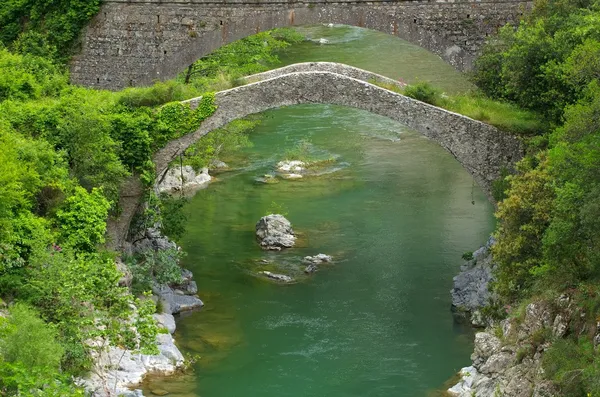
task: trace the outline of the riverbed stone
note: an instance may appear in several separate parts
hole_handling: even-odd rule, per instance
[[[278,281],[286,283],[290,283],[294,281],[295,280],[291,277],[286,275],[281,274],[273,273],[269,271],[261,271],[260,273],[264,275],[268,278]]]
[[[273,214],[262,217],[256,224],[256,235],[260,244],[261,248],[268,250],[280,250],[283,248],[290,248],[294,246],[296,238],[290,222],[282,215],[278,214]]]

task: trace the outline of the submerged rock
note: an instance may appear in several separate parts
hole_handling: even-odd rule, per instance
[[[269,271],[261,271],[260,273],[271,279],[282,282],[289,283],[293,282],[295,280],[291,277],[286,275],[281,274],[273,273]]]
[[[157,189],[160,193],[165,192],[169,193],[184,190],[195,190],[203,188],[207,186],[212,178],[208,172],[208,168],[204,168],[197,174],[191,166],[170,168],[157,185]]]
[[[308,265],[306,267],[304,270],[305,273],[310,274],[314,273],[314,272],[318,271],[318,265],[325,263],[331,263],[332,259],[331,256],[320,253],[314,256],[307,256],[303,258],[302,262]]]
[[[296,238],[290,223],[285,217],[279,214],[272,214],[263,217],[256,223],[256,235],[261,247],[267,250],[280,250],[283,248],[290,248],[294,246]]]
[[[307,274],[311,274],[317,271],[318,271],[318,266],[315,264],[310,264],[305,267],[304,272]]]
[[[229,165],[222,161],[217,159],[213,159],[210,163],[209,168],[209,170],[227,170],[229,167]]]

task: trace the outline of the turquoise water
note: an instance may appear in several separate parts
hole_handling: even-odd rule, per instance
[[[449,288],[461,262],[461,254],[483,244],[493,227],[492,208],[466,171],[442,148],[400,124],[366,112],[336,106],[304,105],[265,112],[262,124],[251,133],[252,146],[232,162],[241,166],[234,171],[220,174],[208,189],[198,192],[186,207],[188,231],[180,243],[188,254],[183,264],[193,271],[206,308],[178,319],[176,339],[183,351],[198,356],[193,371],[173,378],[149,381],[145,390],[165,389],[173,396],[223,397],[228,396],[292,397],[309,396],[433,396],[458,369],[468,363],[472,345],[471,331],[454,323],[450,310]],[[332,40],[330,46],[304,42],[286,53],[285,63],[319,59],[351,63],[397,78],[397,67],[408,67],[405,59],[424,59],[422,65],[412,61],[415,75],[430,76],[445,74],[446,90],[458,90],[469,85],[465,80],[436,57],[395,38],[359,29],[318,27],[303,32],[325,38],[324,28]],[[254,239],[254,226],[258,219],[273,208],[285,212],[300,237],[296,248],[277,253],[261,251]],[[277,179],[278,183],[260,183],[261,176],[273,172],[276,163],[298,151],[300,145],[305,157],[330,161],[314,170],[316,175],[297,180]],[[336,262],[309,277],[302,275],[301,257],[319,253],[331,254]],[[263,269],[295,276],[299,283],[280,286],[256,275]],[[394,49],[384,61],[370,56],[376,46]]]

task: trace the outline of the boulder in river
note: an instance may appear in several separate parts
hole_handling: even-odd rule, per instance
[[[262,248],[268,250],[275,250],[279,251],[283,248],[290,248],[294,246],[296,238],[290,223],[285,217],[279,214],[271,214],[261,218],[256,225],[256,235]]]

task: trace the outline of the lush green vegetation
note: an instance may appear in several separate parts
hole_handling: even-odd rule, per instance
[[[66,60],[71,52],[72,47],[81,30],[90,19],[99,11],[101,0],[5,0],[0,3],[0,42],[18,52],[31,54],[57,60]]]
[[[519,163],[515,174],[504,179],[505,199],[500,203],[496,214],[499,221],[496,236],[498,241],[493,250],[498,263],[497,280],[494,287],[503,304],[511,304],[537,296],[552,297],[566,291],[577,299],[580,305],[588,307],[586,311],[589,328],[594,330],[600,309],[597,304],[600,290],[597,286],[600,275],[600,24],[600,3],[592,1],[549,0],[536,3],[533,13],[517,27],[507,26],[485,48],[483,55],[476,63],[474,80],[487,95],[539,113],[549,126],[532,140],[531,152]],[[574,328],[569,339],[555,343],[547,354],[544,364],[548,376],[560,385],[564,396],[583,396],[600,395],[600,386],[597,381],[600,357],[592,345],[591,337]]]
[[[142,293],[148,290],[152,277],[164,282],[179,281],[178,252],[147,252],[131,260],[135,278],[133,290],[117,285],[122,275],[115,266],[116,253],[104,249],[107,217],[118,214],[119,185],[130,175],[139,175],[148,185],[154,182],[152,154],[170,140],[192,131],[215,110],[214,95],[205,92],[232,86],[236,78],[246,73],[261,71],[277,60],[275,53],[300,37],[285,30],[264,33],[227,46],[197,62],[177,80],[116,92],[93,90],[71,86],[64,62],[68,57],[81,28],[98,10],[100,1],[62,0],[54,1],[10,0],[0,3],[0,121],[0,299],[0,308],[5,318],[0,317],[0,395],[83,395],[72,384],[71,376],[89,370],[91,350],[103,348],[87,342],[97,338],[113,344],[148,353],[156,352],[154,341],[158,331],[151,317],[155,305]],[[200,168],[227,151],[249,144],[245,133],[258,121],[238,121],[188,150],[184,162]],[[154,198],[143,219],[148,225],[161,215],[167,232],[175,236],[182,232],[176,209],[182,207],[179,201]],[[200,105],[195,111],[177,101],[202,96]]]
[[[450,96],[444,94],[438,89],[425,82],[421,82],[406,87],[403,91],[405,95],[419,100],[472,118],[493,125],[502,130],[524,136],[529,136],[542,133],[546,127],[544,122],[538,114],[532,111],[522,109],[517,105],[503,100],[491,99],[480,92],[475,92]]]

